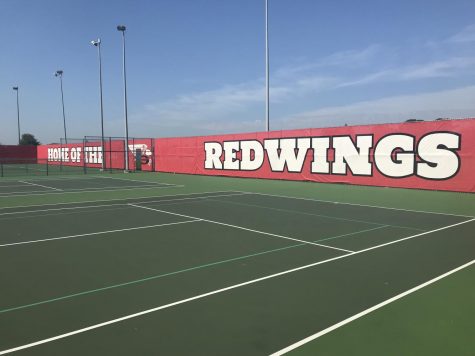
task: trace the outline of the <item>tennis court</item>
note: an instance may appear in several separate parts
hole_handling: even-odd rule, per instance
[[[134,179],[118,177],[113,177],[105,175],[90,175],[88,176],[52,177],[35,178],[27,177],[20,179],[0,181],[0,197],[15,196],[19,196],[42,195],[54,193],[58,194],[76,192],[75,193],[101,191],[107,191],[131,189],[164,188],[174,186],[173,184],[160,183],[156,182],[146,182]]]
[[[67,175],[75,175],[88,173],[91,174],[96,174],[102,171],[98,168],[82,166],[77,166],[54,164],[50,164],[44,160],[39,160],[33,159],[31,160],[21,160],[17,162],[0,162],[0,177],[14,178],[17,177],[34,177],[32,178],[42,177],[50,175],[62,176]]]
[[[36,204],[0,208],[1,233],[0,244],[1,284],[0,325],[0,354],[43,355],[82,355],[86,354],[123,355],[265,355],[291,352],[299,341],[325,334],[338,324],[389,300],[473,262],[475,257],[474,217],[470,215],[416,211],[408,209],[373,206],[232,189],[195,192],[175,190],[169,194],[164,188],[159,196],[122,198],[71,203]],[[70,194],[82,189],[119,189],[130,185],[127,174],[124,179],[110,178],[44,179],[40,183],[49,194]],[[2,199],[14,199],[11,194],[30,194],[39,187],[10,180],[1,182]],[[179,178],[170,175],[154,183],[160,187],[181,186]],[[137,184],[137,188],[148,187],[153,183],[145,181]]]

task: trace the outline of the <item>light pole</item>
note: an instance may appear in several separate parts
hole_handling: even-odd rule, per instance
[[[20,145],[21,138],[20,123],[19,105],[19,87],[17,86],[12,87],[12,88],[15,92],[16,90],[17,106],[17,115],[18,133],[18,144]]]
[[[126,26],[122,25],[118,25],[117,28],[118,31],[122,32],[123,55],[123,71],[124,93],[124,103],[125,125],[125,141],[126,139],[125,146],[125,171],[128,172],[129,170],[129,165],[128,142],[128,123],[127,100],[127,96],[126,73],[126,68],[125,45],[125,36]]]
[[[91,44],[98,48],[99,68],[99,72],[100,94],[100,100],[101,122],[101,134],[102,156],[102,170],[104,170],[105,166],[105,162],[104,141],[104,127],[103,106],[103,99],[102,78],[102,70],[101,49],[101,39],[99,38],[96,40],[91,41]]]
[[[63,118],[64,132],[65,142],[67,145],[67,134],[66,127],[65,112],[64,103],[63,84],[62,80],[63,74],[63,70],[57,70],[54,75],[60,78],[61,93],[62,105],[62,110]]]
[[[268,19],[268,0],[265,0],[265,47],[266,69],[266,122],[266,129],[267,133],[270,129],[269,114],[269,52]]]

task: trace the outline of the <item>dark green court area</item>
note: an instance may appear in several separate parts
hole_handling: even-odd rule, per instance
[[[101,172],[100,168],[91,167],[84,165],[69,165],[59,164],[56,162],[51,163],[44,160],[30,159],[32,160],[26,160],[0,161],[0,177],[35,177],[58,176],[84,174],[96,174]]]
[[[146,182],[134,179],[114,176],[107,174],[106,175],[86,176],[79,177],[75,176],[71,177],[46,177],[41,178],[27,177],[19,179],[0,180],[0,197],[16,196],[47,195],[54,193],[59,194],[70,192],[98,192],[109,191],[117,189],[129,189],[169,187],[174,186],[173,184],[154,182]]]
[[[290,185],[289,191],[271,192],[263,188],[243,189],[252,180],[220,180],[229,183],[229,189],[214,183],[203,184],[205,178],[164,175],[123,175],[111,177],[78,177],[74,179],[25,180],[48,187],[43,189],[15,180],[0,181],[0,198],[5,202],[0,211],[0,287],[0,354],[47,355],[271,355],[338,323],[475,259],[474,219],[472,215],[424,211],[327,200],[299,194],[289,196],[293,182],[281,182],[280,186]],[[320,349],[319,338],[294,351],[300,354],[335,354],[324,335]],[[83,201],[63,202],[80,189],[88,192]],[[39,203],[33,190],[48,193],[45,198],[59,201]],[[132,195],[144,193],[132,189],[170,187],[153,191],[148,197]],[[110,189],[123,193],[113,199],[106,199],[101,191]],[[22,204],[14,208],[14,199],[22,199]],[[189,191],[194,178],[197,191]],[[90,196],[96,188],[98,196],[93,201]],[[308,189],[320,189],[318,185],[307,184]],[[24,205],[26,197],[35,201]],[[354,354],[363,356],[353,345]]]

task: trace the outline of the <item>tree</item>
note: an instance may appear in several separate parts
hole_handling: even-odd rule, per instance
[[[35,138],[33,134],[26,133],[21,135],[20,145],[32,145],[36,146],[40,145],[40,142]]]

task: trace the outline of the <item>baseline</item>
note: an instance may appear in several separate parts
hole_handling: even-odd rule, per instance
[[[37,186],[41,187],[55,190],[60,191],[62,191],[62,189],[57,188],[49,186],[43,185],[22,180],[20,180],[17,182],[23,183],[28,185]]]
[[[146,181],[131,179],[123,178],[111,177],[99,176],[96,178],[104,179],[108,179],[124,181],[138,182],[150,184],[154,184],[169,185],[173,185],[175,184],[168,183],[156,182],[150,181]]]
[[[46,193],[24,194],[20,194],[4,195],[0,194],[0,198],[11,197],[33,196],[46,195],[50,195],[55,194],[53,195],[64,194],[84,193],[89,192],[97,192],[97,188],[96,190],[69,191],[53,192]],[[120,188],[120,187],[113,189],[105,189],[101,191],[105,192],[123,190],[138,190],[155,189],[178,188],[182,188],[186,186],[182,185],[174,185],[172,186],[162,186],[144,187],[124,188]]]
[[[171,194],[148,196],[143,196],[127,198],[120,198],[104,199],[90,200],[67,202],[50,203],[40,204],[21,205],[15,206],[10,206],[0,207],[0,211],[8,209],[17,209],[35,207],[51,206],[66,205],[83,204],[101,202],[117,201],[121,201],[126,202],[126,201],[142,199],[153,198],[169,197],[180,196],[190,196],[200,194],[226,193],[238,193],[245,194],[247,193],[236,191],[205,191],[207,192],[185,193]]]
[[[109,204],[91,205],[59,208],[41,209],[30,210],[10,212],[0,213],[0,216],[9,215],[24,214],[40,212],[53,211],[71,210],[80,209],[86,209],[100,207],[121,206],[130,204],[125,202],[123,203],[115,203]],[[192,197],[173,199],[166,199],[154,200],[143,202],[137,202],[137,204],[152,203],[168,202],[189,200],[206,199],[217,197],[226,197],[240,195],[245,195],[242,193],[236,193],[232,194],[227,194],[215,195],[196,197]],[[123,201],[127,200],[140,199],[145,197],[140,198],[118,199]],[[177,194],[177,196],[181,196],[183,194]],[[61,204],[70,204],[68,203],[58,203]],[[166,195],[163,197],[167,197],[171,195]],[[151,198],[160,197],[160,196],[151,197]],[[203,194],[201,193],[194,193],[197,194]],[[31,207],[29,206],[23,206],[26,207]],[[115,198],[111,200],[116,200]]]

